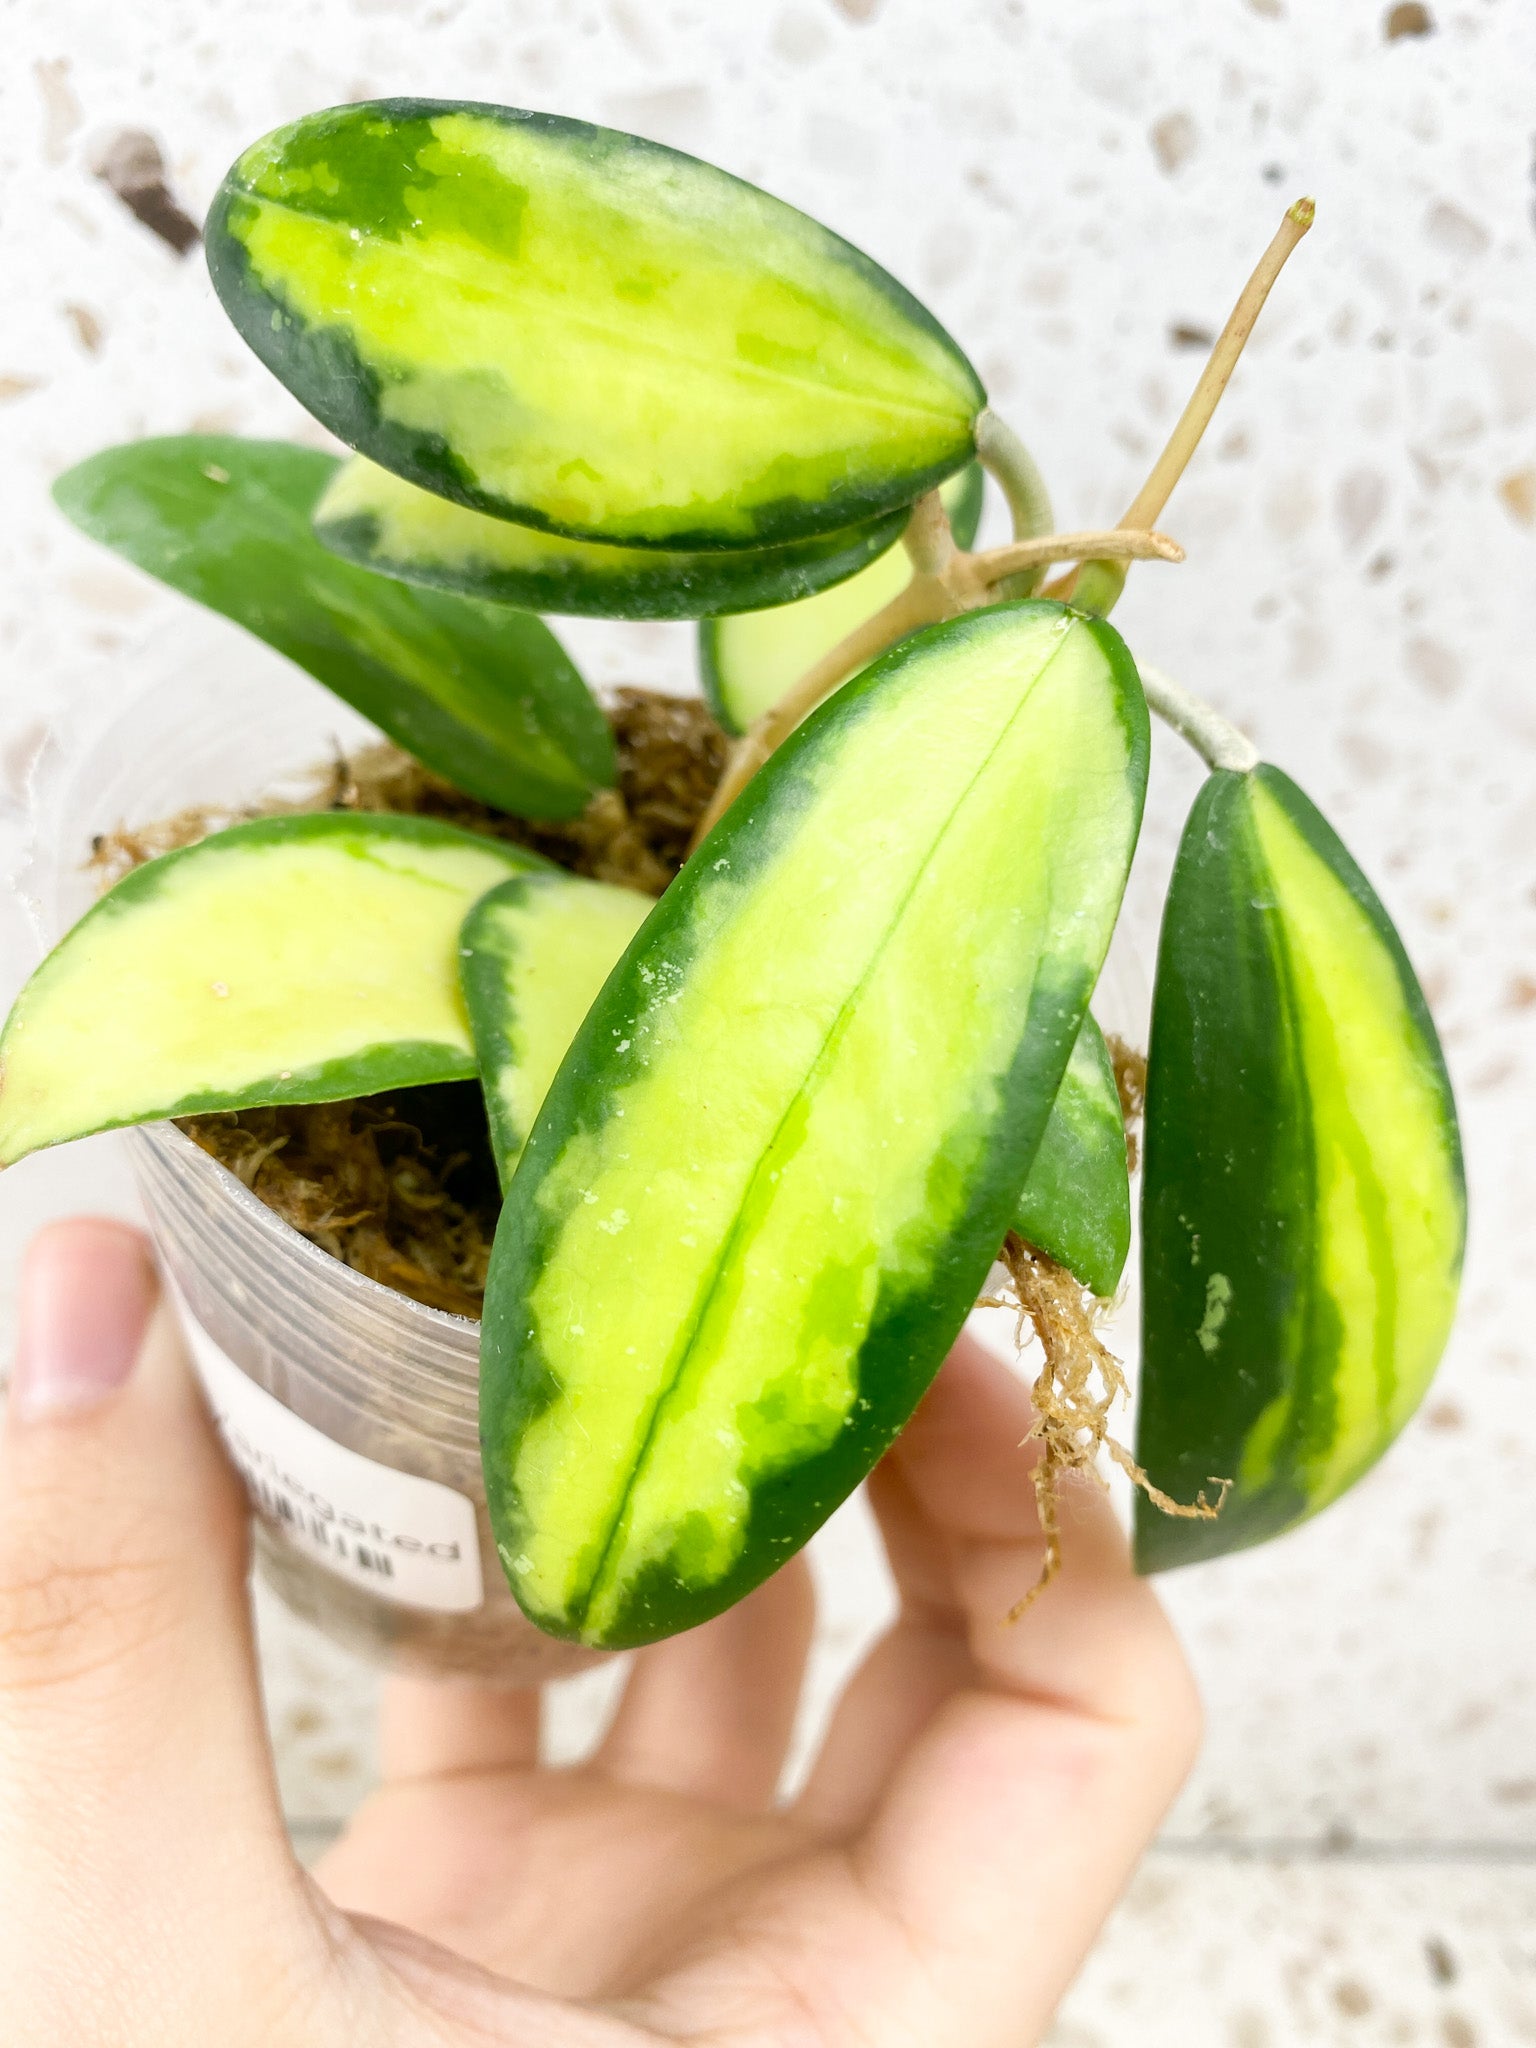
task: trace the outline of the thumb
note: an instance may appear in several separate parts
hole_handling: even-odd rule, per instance
[[[245,1582],[247,1541],[243,1497],[221,1453],[159,1287],[143,1234],[110,1220],[79,1219],[46,1228],[29,1247],[21,1278],[17,1351],[0,1460],[0,1854],[43,1923],[45,1899],[79,1926],[100,1910],[118,1924],[138,1906],[151,1921],[177,1909],[160,1876],[174,1871],[204,1909],[222,1884],[270,1886],[277,1861],[288,1862],[262,1719]]]

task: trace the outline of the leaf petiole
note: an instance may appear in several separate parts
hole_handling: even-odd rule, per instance
[[[1149,709],[1182,737],[1200,755],[1210,769],[1247,773],[1257,766],[1261,757],[1252,741],[1205,702],[1190,693],[1157,668],[1138,663],[1138,670]]]
[[[1050,498],[1043,478],[1031,454],[1011,428],[990,407],[981,414],[974,429],[977,458],[998,483],[1010,508],[1015,542],[1048,534],[1054,522]],[[1030,594],[1022,588],[1016,595]]]

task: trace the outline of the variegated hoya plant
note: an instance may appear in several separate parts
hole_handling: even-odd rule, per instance
[[[1135,659],[1107,619],[1132,560],[1180,553],[1154,526],[1310,206],[1294,207],[1234,311],[1173,440],[1118,530],[1058,535],[1039,475],[951,336],[882,268],[808,217],[712,167],[632,136],[495,106],[394,100],[321,112],[256,143],[227,174],[206,229],[212,280],[239,333],[351,455],[202,435],[109,448],[59,480],[58,503],[85,532],[276,646],[458,789],[527,818],[572,816],[615,772],[607,722],[538,612],[698,621],[705,692],[737,746],[692,858],[657,903],[427,819],[347,813],[261,818],[149,862],[108,892],[33,975],[0,1040],[0,1162],[97,1130],[198,1111],[329,1100],[478,1074],[505,1191],[482,1327],[482,1427],[488,1496],[509,1583],[540,1628],[599,1646],[650,1642],[722,1611],[798,1549],[891,1444],[933,1376],[1011,1231],[1100,1298],[1115,1293],[1131,1239],[1126,1154],[1110,1058],[1089,1010],[1142,822],[1151,708],[1209,764],[1178,855],[1159,948],[1146,1090],[1139,1458],[1151,1493],[1187,1506],[1226,1481],[1220,1512],[1170,1517],[1139,1499],[1137,1556],[1149,1571],[1266,1540],[1332,1502],[1378,1458],[1421,1399],[1450,1329],[1464,1239],[1464,1191],[1455,1114],[1438,1042],[1412,969],[1372,888],[1305,795],[1211,710]],[[1014,540],[972,553],[984,470],[1007,498]]]

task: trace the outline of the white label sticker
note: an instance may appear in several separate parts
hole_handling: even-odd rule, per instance
[[[404,1606],[446,1612],[468,1612],[481,1606],[484,1594],[473,1502],[444,1484],[383,1465],[333,1441],[254,1382],[228,1357],[178,1300],[197,1369],[228,1453],[244,1477],[253,1505],[289,1545],[376,1597]]]

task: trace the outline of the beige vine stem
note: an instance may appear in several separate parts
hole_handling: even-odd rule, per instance
[[[800,721],[851,671],[864,667],[898,639],[920,627],[953,614],[941,579],[917,570],[903,590],[883,608],[861,624],[809,668],[785,696],[757,721],[731,751],[723,776],[690,841],[690,851],[698,845],[753,776]]]
[[[1285,263],[1313,224],[1316,204],[1309,197],[1296,201],[1288,210],[1275,235],[1241,293],[1213,349],[1195,389],[1161,456],[1119,524],[1127,528],[1144,528],[1161,513],[1205,431],[1255,325],[1264,304]]]
[[[914,575],[943,576],[958,551],[940,493],[932,490],[913,505],[903,537],[903,544],[912,562]]]
[[[905,589],[807,669],[789,691],[756,722],[731,753],[724,774],[690,844],[695,848],[755,773],[804,718],[848,675],[861,669],[907,633],[989,603],[994,585],[1022,569],[1062,561],[1079,561],[1091,553],[1105,558],[1183,560],[1183,549],[1166,535],[1120,529],[1041,536],[973,555],[956,548],[936,493],[928,495],[915,506],[906,542],[915,570]]]
[[[1315,202],[1307,197],[1293,203],[1244,287],[1209,356],[1192,395],[1156,463],[1120,522],[1121,528],[1144,529],[1159,516],[1197,448],[1223,394],[1269,294],[1291,254],[1315,221]],[[1075,593],[1080,574],[1093,564],[1085,562],[1047,588],[1047,595],[1068,599]]]
[[[1140,530],[1124,527],[1047,535],[1006,544],[962,559],[949,576],[951,583],[975,583],[979,602],[985,602],[993,586],[1022,569],[1065,560],[1080,560],[1091,556],[1124,561],[1157,559],[1177,564],[1185,559],[1185,550],[1169,536],[1154,530]]]

